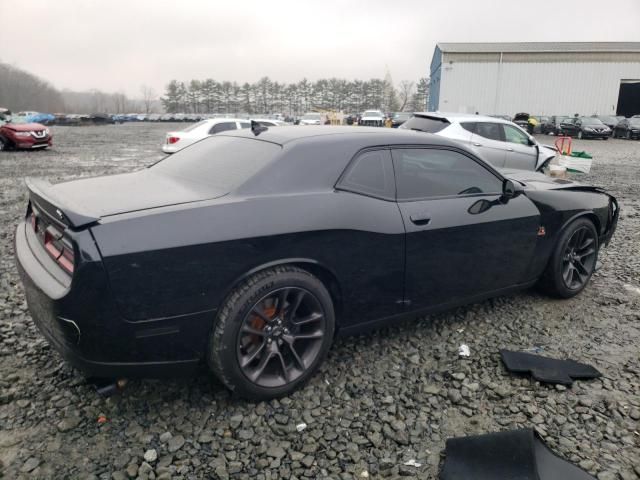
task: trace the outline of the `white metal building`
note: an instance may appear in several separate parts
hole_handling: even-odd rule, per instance
[[[518,112],[526,112],[539,115],[569,115],[616,114],[628,116],[640,113],[640,42],[575,42],[565,43],[545,42],[541,43],[440,43],[436,46],[431,64],[429,110],[434,111],[512,115]]]

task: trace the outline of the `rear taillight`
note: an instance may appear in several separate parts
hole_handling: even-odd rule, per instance
[[[180,139],[179,137],[171,136],[169,138],[168,136],[167,142],[168,144],[172,144],[177,143]]]
[[[73,274],[74,268],[74,256],[73,247],[63,239],[61,234],[60,234],[51,227],[44,231],[44,246],[49,255],[69,274]]]

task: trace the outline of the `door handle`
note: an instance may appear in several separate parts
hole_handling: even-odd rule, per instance
[[[483,145],[479,143],[475,143],[472,145],[479,147],[480,147]]]
[[[515,150],[512,148],[507,148],[507,151],[512,152]]]
[[[426,213],[420,213],[418,214],[414,214],[410,215],[410,220],[416,225],[427,225],[430,223],[431,219],[430,214]]]

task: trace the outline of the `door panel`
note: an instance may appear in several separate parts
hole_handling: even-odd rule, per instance
[[[529,144],[529,137],[523,132],[510,125],[503,124],[502,127],[504,131],[506,152],[505,167],[528,170],[535,170],[538,156],[538,151],[536,147]]]
[[[506,151],[503,134],[499,124],[490,122],[476,122],[475,132],[472,136],[471,141],[471,145],[473,149],[481,158],[490,163],[496,168],[500,168],[504,167],[506,156]]]
[[[502,180],[481,163],[461,152],[436,149],[405,148],[392,150],[398,202],[406,230],[405,300],[410,302],[410,308],[416,310],[463,299],[523,283],[538,239],[539,215],[537,207],[524,194],[505,202],[501,196]]]
[[[537,232],[539,225],[539,211],[531,201],[522,194],[506,203],[501,203],[499,195],[466,197],[399,203],[407,231],[406,242],[406,280],[405,299],[411,301],[410,309],[426,308],[523,283],[537,240]],[[429,217],[428,223],[414,222],[419,217]],[[482,213],[469,213],[484,209]]]

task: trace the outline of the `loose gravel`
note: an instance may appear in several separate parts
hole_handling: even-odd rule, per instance
[[[640,142],[619,140],[575,142],[575,148],[594,154],[593,172],[580,178],[604,187],[617,196],[622,209],[618,230],[610,247],[601,255],[602,265],[583,294],[569,300],[552,300],[532,290],[491,300],[360,336],[337,340],[324,366],[304,389],[280,400],[258,403],[237,400],[205,372],[192,379],[130,381],[122,394],[104,399],[46,343],[31,321],[13,260],[14,227],[26,210],[25,176],[45,177],[52,181],[129,171],[163,157],[159,148],[165,132],[177,126],[164,124],[134,124],[98,127],[54,127],[55,147],[47,152],[0,152],[0,465],[4,478],[163,479],[396,478],[436,478],[447,437],[533,426],[556,453],[602,479],[640,479]],[[575,382],[572,388],[544,386],[528,378],[509,375],[500,362],[498,348],[528,350],[559,358],[573,358],[596,366],[604,375],[601,379]],[[458,357],[458,347],[464,343],[470,347],[470,357]]]

